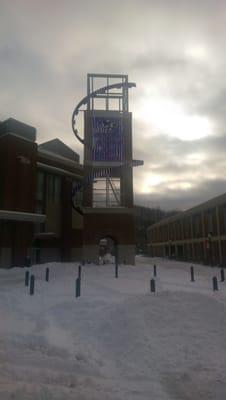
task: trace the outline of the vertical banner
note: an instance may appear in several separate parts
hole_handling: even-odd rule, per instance
[[[93,116],[92,119],[92,161],[123,161],[125,156],[124,140],[123,133],[122,120],[121,116],[117,117],[113,117]]]

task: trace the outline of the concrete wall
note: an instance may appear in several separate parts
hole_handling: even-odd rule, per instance
[[[133,245],[119,245],[118,248],[118,250],[119,264],[134,265],[135,265],[135,246]]]
[[[99,246],[97,245],[84,245],[83,250],[83,257],[85,261],[85,262],[89,261],[93,263],[99,264]]]
[[[73,247],[71,250],[71,261],[74,262],[72,261],[78,262],[82,262],[83,260],[83,248],[81,247]]]
[[[12,259],[12,249],[9,247],[1,247],[0,250],[0,268],[7,268],[11,267]]]
[[[48,201],[46,207],[46,232],[52,232],[60,236],[61,232],[61,204],[58,202],[56,202]]]
[[[83,216],[73,209],[72,210],[72,229],[83,229]]]
[[[34,249],[33,252],[32,263],[36,264],[37,263],[57,262],[59,262],[61,261],[61,255],[60,250],[59,248],[49,247],[44,247],[40,249]],[[38,250],[38,255],[37,253]]]

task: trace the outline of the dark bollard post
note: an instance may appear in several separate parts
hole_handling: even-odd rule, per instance
[[[80,264],[78,268],[78,272],[79,286],[79,297],[81,294],[81,276],[82,268]]]
[[[33,275],[31,275],[30,280],[30,295],[34,295],[35,283],[35,276]]]
[[[156,290],[155,285],[155,281],[156,280],[152,279],[150,281],[150,288],[151,292],[155,292]]]
[[[118,264],[116,261],[115,266],[115,278],[118,278]]]
[[[116,245],[115,252],[115,278],[118,278],[118,249]]]
[[[224,282],[225,280],[225,275],[223,267],[220,272],[221,274],[221,282]]]
[[[118,258],[116,253],[115,258],[115,278],[118,278]]]
[[[46,272],[45,277],[46,282],[50,281],[49,280],[49,268],[46,268]]]
[[[158,276],[157,275],[157,269],[156,265],[153,265],[153,269],[154,277]]]
[[[25,274],[25,286],[29,286],[29,271],[26,271]]]
[[[25,265],[26,267],[30,267],[31,265],[31,258],[28,256],[26,256],[25,259]]]
[[[83,260],[82,263],[82,265],[85,265],[85,260]]]
[[[213,282],[213,291],[218,291],[218,286],[217,277],[214,277],[212,278]]]
[[[195,281],[194,276],[194,267],[192,266],[190,267],[191,277],[191,282],[194,282]]]
[[[76,285],[75,285],[76,287],[75,290],[76,288],[75,292],[76,298],[79,297],[80,297],[80,280],[78,277],[76,280]]]
[[[78,277],[81,281],[81,265],[79,265],[78,268]]]

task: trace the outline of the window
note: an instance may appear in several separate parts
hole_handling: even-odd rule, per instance
[[[181,222],[179,221],[177,221],[174,226],[175,234],[175,239],[177,240],[181,239]]]
[[[48,200],[54,202],[59,201],[61,192],[61,179],[59,176],[55,175],[48,175],[47,178],[47,190]]]
[[[187,239],[191,237],[191,222],[189,217],[187,217],[184,219],[183,226],[184,234],[184,238]]]
[[[45,223],[36,223],[34,226],[34,230],[36,234],[43,232],[45,232]],[[35,212],[38,214],[43,214],[43,208],[42,204],[38,204],[40,205],[36,205]]]
[[[214,209],[210,209],[209,211],[208,209],[207,216],[207,230],[209,234],[211,232],[213,235],[214,231]]]
[[[193,233],[195,238],[198,238],[202,236],[202,226],[201,215],[199,214],[193,216],[193,229],[194,229]]]
[[[169,240],[174,240],[173,225],[171,224],[169,224]]]
[[[224,234],[226,231],[226,204],[224,204],[223,207],[223,223],[224,229],[223,227],[224,230]]]
[[[121,197],[120,178],[105,177],[103,178],[99,178],[94,180],[93,183],[93,207],[120,207],[121,205]]]
[[[61,178],[59,176],[55,176],[54,185],[54,200],[59,201],[61,196]]]
[[[44,198],[44,173],[40,171],[39,171],[37,175],[37,185],[36,194],[36,198],[38,201],[42,201]]]
[[[72,200],[75,207],[82,207],[83,203],[83,191],[82,182],[78,180],[74,180],[72,184]]]

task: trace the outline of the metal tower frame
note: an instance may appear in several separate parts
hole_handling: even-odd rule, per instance
[[[109,110],[110,99],[118,100],[118,108],[114,109],[116,111],[127,112],[129,108],[128,87],[129,89],[128,75],[114,74],[100,74],[92,73],[87,75],[87,95],[89,99],[87,105],[88,110],[95,110],[95,99],[105,99],[105,110]],[[98,84],[98,80],[100,82],[101,79],[101,83],[105,82],[104,86],[107,90],[105,92],[99,91],[101,92],[95,91],[96,86],[100,88]],[[112,82],[117,80],[116,85]]]
[[[109,110],[109,100],[111,99],[118,100],[118,108],[114,111],[127,112],[129,106],[128,101],[128,89],[136,86],[136,84],[128,81],[128,75],[114,74],[99,74],[91,73],[87,75],[87,96],[82,99],[77,105],[74,110],[72,116],[72,129],[77,139],[83,144],[85,144],[85,140],[80,137],[77,129],[76,128],[76,119],[78,114],[81,110],[81,107],[87,105],[87,110],[94,110],[95,103],[95,99],[105,99],[105,110]],[[106,80],[106,85],[99,88],[95,90],[95,84],[98,79]],[[110,83],[113,81],[118,81],[115,83]]]

